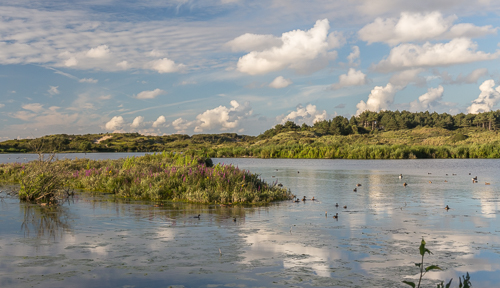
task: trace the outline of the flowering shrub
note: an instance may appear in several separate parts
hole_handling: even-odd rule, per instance
[[[177,153],[164,153],[114,160],[90,160],[86,159],[62,160],[55,161],[54,165],[60,167],[63,186],[91,191],[112,193],[121,197],[130,197],[140,199],[184,201],[200,203],[265,203],[280,200],[290,199],[291,193],[285,189],[277,186],[277,183],[269,184],[259,179],[258,175],[231,165],[219,165],[211,166],[211,160]],[[46,177],[43,171],[35,172],[29,169],[36,163],[31,161],[23,166],[19,164],[6,164],[0,165],[0,180],[7,182],[14,182],[21,183],[28,177]],[[33,185],[32,189],[38,189],[39,185]]]

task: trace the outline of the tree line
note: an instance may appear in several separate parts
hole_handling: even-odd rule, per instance
[[[319,136],[328,135],[344,135],[373,133],[379,131],[393,131],[407,129],[412,129],[418,127],[443,128],[449,130],[455,130],[460,128],[475,127],[479,127],[491,130],[495,130],[499,127],[500,121],[500,110],[475,114],[466,114],[462,113],[454,115],[446,113],[428,112],[390,111],[389,110],[377,112],[365,111],[358,116],[353,116],[349,119],[343,116],[337,116],[329,120],[318,121],[311,126],[304,123],[300,126],[292,121],[288,121],[283,124],[279,124],[259,135],[260,139],[270,138],[280,133],[290,131],[309,131],[313,132]]]

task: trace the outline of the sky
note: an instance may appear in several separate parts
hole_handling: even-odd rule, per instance
[[[308,1],[280,0],[141,0],[77,0],[0,0],[0,140],[30,138],[53,134],[77,134],[119,132],[136,132],[146,135],[217,133],[259,134],[275,125],[291,120],[298,124],[327,120],[339,115],[349,118],[364,111],[399,110],[447,113],[478,113],[499,109],[500,93],[500,40],[498,35],[500,24],[500,0],[425,0],[417,1],[395,0],[312,0]]]

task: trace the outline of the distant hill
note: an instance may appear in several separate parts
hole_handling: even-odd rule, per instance
[[[499,158],[500,137],[498,133],[500,118],[500,110],[477,114],[461,114],[455,115],[424,112],[414,113],[403,111],[364,112],[360,115],[349,119],[339,116],[329,120],[320,121],[311,126],[304,124],[300,126],[291,121],[277,125],[257,136],[238,135],[234,133],[185,135],[179,134],[160,136],[147,136],[136,133],[109,133],[78,135],[59,134],[46,136],[35,139],[11,140],[0,142],[0,152],[7,153],[62,152],[132,152],[191,151],[190,153],[213,157],[305,158],[395,159],[393,158]]]

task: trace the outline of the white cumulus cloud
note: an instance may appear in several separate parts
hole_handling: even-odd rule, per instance
[[[196,132],[202,132],[208,130],[220,129],[218,130],[223,131],[236,128],[239,125],[241,120],[251,115],[253,111],[252,110],[249,103],[247,102],[242,105],[235,100],[230,101],[231,107],[221,106],[208,110],[196,116],[197,121],[197,125],[194,130]]]
[[[427,92],[419,97],[418,100],[416,100],[410,103],[410,111],[415,112],[428,110],[436,106],[442,98],[444,91],[444,87],[440,85],[436,88],[429,88]]]
[[[142,116],[137,116],[133,121],[133,123],[129,126],[133,128],[137,128],[139,127],[143,124],[144,120],[144,117]]]
[[[166,122],[166,118],[162,115],[160,116],[153,122],[152,127],[159,127],[165,124]]]
[[[381,86],[376,86],[371,92],[368,97],[368,99],[365,103],[362,99],[356,106],[358,109],[355,115],[359,115],[363,112],[367,110],[375,112],[378,112],[382,110],[387,110],[394,101],[394,96],[401,88],[388,83],[385,87]]]
[[[241,72],[252,75],[263,74],[284,69],[289,68],[301,73],[306,73],[317,70],[324,67],[328,63],[328,59],[334,59],[338,55],[334,52],[327,52],[331,48],[329,44],[335,42],[328,39],[329,21],[325,19],[317,21],[313,28],[307,31],[295,30],[288,32],[282,34],[281,38],[282,44],[260,51],[253,51],[239,58],[237,65],[237,69]]]
[[[277,76],[269,85],[269,87],[277,89],[284,88],[292,84],[294,83],[289,79],[285,79],[285,78],[281,76]]]
[[[442,43],[432,44],[428,42],[422,45],[410,44],[402,44],[396,47],[392,48],[388,57],[380,61],[373,69],[382,72],[388,72],[403,69],[423,67],[444,66],[479,61],[490,60],[498,58],[499,52],[493,54],[477,51],[477,44],[465,38],[454,39],[447,43]]]
[[[435,11],[427,14],[406,12],[401,13],[400,18],[376,18],[374,22],[367,25],[360,29],[358,33],[359,37],[370,44],[376,42],[384,42],[393,46],[400,43],[418,41],[424,41],[434,39],[451,39],[459,37],[464,37],[471,38],[483,36],[483,35],[496,33],[496,30],[490,26],[485,26],[479,27],[469,23],[465,23],[452,25],[457,18],[456,16],[445,17],[439,12]]]
[[[173,129],[174,128],[177,132],[178,133],[186,133],[187,129],[189,129],[193,124],[193,122],[180,118],[177,119],[172,122]]]
[[[495,80],[486,80],[481,84],[479,88],[481,92],[477,99],[473,100],[471,106],[468,107],[467,110],[468,113],[476,114],[484,112],[488,112],[499,102],[500,98],[500,86],[495,87]]]
[[[333,90],[334,89],[339,89],[345,87],[354,86],[358,86],[367,84],[367,78],[365,74],[363,72],[355,70],[354,68],[350,68],[347,74],[343,74],[339,76],[339,82],[332,85]]]
[[[308,104],[305,108],[301,105],[298,106],[295,111],[290,112],[287,116],[283,115],[277,117],[276,119],[279,123],[283,124],[288,121],[292,121],[298,124],[305,123],[309,125],[313,125],[314,123],[319,121],[326,120],[328,117],[326,110],[321,111],[317,110],[316,105]]]
[[[146,69],[150,69],[156,71],[161,74],[166,73],[171,73],[181,71],[186,66],[183,64],[176,64],[174,61],[167,58],[163,58],[157,60],[151,61],[146,64]]]
[[[158,88],[152,91],[143,91],[137,94],[136,98],[139,99],[153,99],[160,95],[166,94],[167,92]]]
[[[114,116],[112,119],[105,124],[105,128],[108,130],[114,130],[119,129],[123,126],[125,122],[122,116]]]
[[[95,48],[91,48],[91,49],[87,51],[86,56],[90,58],[103,58],[109,55],[110,51],[108,46],[106,45],[101,45]]]

